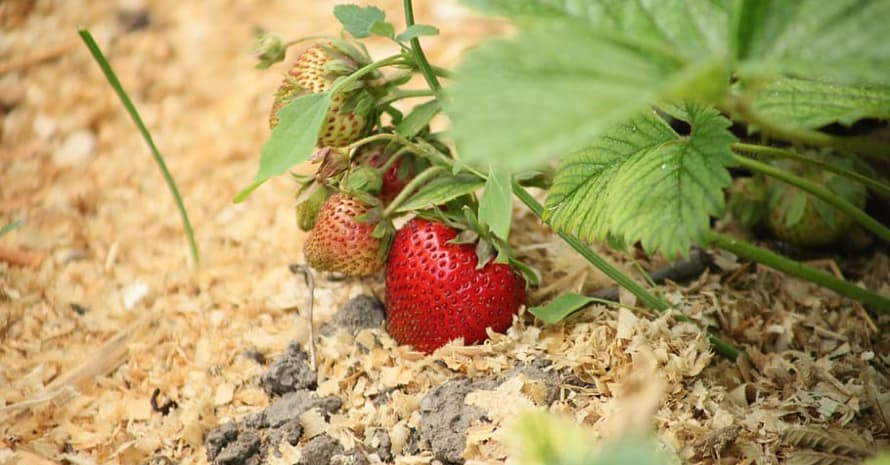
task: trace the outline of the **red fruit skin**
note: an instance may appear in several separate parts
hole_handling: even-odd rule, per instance
[[[430,353],[455,338],[463,337],[466,344],[474,344],[487,339],[486,328],[491,327],[494,331],[503,332],[511,326],[513,317],[526,301],[525,281],[521,274],[508,265],[489,262],[482,269],[476,270],[478,261],[473,244],[452,244],[446,242],[457,236],[458,231],[444,224],[415,217],[396,233],[387,263],[385,280],[388,333],[400,344],[408,344],[423,352]]]
[[[371,235],[376,224],[359,221],[357,217],[367,212],[370,208],[357,199],[343,194],[334,194],[326,200],[318,213],[315,224],[304,243],[304,257],[310,266],[319,271],[337,272],[352,276],[370,276],[382,270],[385,262],[385,255],[381,250],[384,242]]]

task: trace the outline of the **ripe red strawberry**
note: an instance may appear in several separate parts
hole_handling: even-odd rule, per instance
[[[447,242],[458,236],[458,231],[444,224],[415,217],[396,233],[389,256],[385,277],[387,318],[387,330],[398,343],[413,345],[416,349],[429,353],[453,339],[463,336],[465,344],[474,344],[486,339],[486,327],[503,333],[511,324],[513,316],[526,301],[525,281],[521,274],[508,265],[489,262],[477,270],[478,259],[473,244],[455,244]]]
[[[371,236],[376,224],[359,220],[358,217],[368,212],[370,208],[355,198],[339,193],[333,195],[326,200],[318,214],[315,223],[304,244],[304,255],[309,265],[316,270],[342,273],[351,276],[366,276],[375,274],[383,268],[385,261],[385,254],[382,249],[384,241]]]
[[[289,70],[275,95],[269,120],[270,128],[274,129],[278,123],[278,111],[297,97],[309,93],[329,92],[338,77],[348,75],[369,62],[358,50],[345,44],[327,44],[313,45],[300,55]],[[361,137],[369,121],[368,115],[357,114],[354,106],[349,110],[345,109],[347,102],[356,98],[356,94],[362,90],[348,91],[332,95],[329,108],[317,142],[318,147],[340,147],[345,146]]]

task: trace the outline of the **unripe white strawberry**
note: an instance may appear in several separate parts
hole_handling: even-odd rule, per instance
[[[311,93],[329,92],[337,78],[349,75],[371,61],[362,50],[343,41],[336,41],[330,43],[314,45],[303,52],[296,60],[286,75],[275,95],[270,116],[270,128],[274,129],[278,123],[278,111],[297,97]],[[362,137],[371,119],[370,115],[356,110],[356,102],[363,98],[367,98],[366,91],[360,87],[342,91],[331,96],[330,106],[321,129],[317,143],[318,147],[343,147]]]

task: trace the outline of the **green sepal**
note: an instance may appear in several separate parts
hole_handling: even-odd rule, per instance
[[[304,231],[309,231],[314,227],[319,212],[325,202],[330,195],[330,191],[323,186],[318,186],[306,199],[296,205],[295,210],[298,227]]]
[[[259,61],[255,67],[258,69],[266,69],[276,63],[284,60],[287,47],[278,35],[265,31],[260,31],[256,36],[251,50],[255,55]]]
[[[379,173],[375,168],[364,165],[359,165],[353,167],[347,171],[340,183],[340,187],[342,190],[352,194],[359,192],[363,192],[371,194],[375,194],[379,193],[382,186],[382,179]]]

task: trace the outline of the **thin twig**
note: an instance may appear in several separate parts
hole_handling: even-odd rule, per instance
[[[290,271],[295,274],[302,273],[308,290],[308,303],[309,339],[310,365],[311,370],[317,372],[317,362],[313,310],[314,312],[314,296],[315,284],[313,274],[307,265],[303,264],[295,264],[290,266]]]

